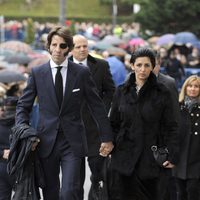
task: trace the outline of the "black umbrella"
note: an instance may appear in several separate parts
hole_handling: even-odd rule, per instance
[[[25,76],[22,74],[18,72],[10,70],[0,70],[0,82],[3,83],[10,83],[14,82],[25,81],[27,80]]]
[[[9,55],[4,58],[4,62],[5,61],[9,63],[13,63],[25,65],[28,65],[29,63],[32,59],[30,57],[23,53],[14,53],[16,54]]]

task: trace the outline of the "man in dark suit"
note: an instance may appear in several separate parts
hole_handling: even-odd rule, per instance
[[[82,158],[87,154],[87,148],[85,131],[81,115],[81,108],[84,102],[89,105],[94,117],[98,124],[100,132],[101,142],[99,150],[100,155],[107,156],[112,150],[113,146],[112,141],[113,137],[104,104],[99,96],[94,82],[88,69],[69,61],[67,58],[68,53],[73,49],[73,39],[66,28],[59,26],[52,29],[49,33],[47,39],[47,48],[51,56],[50,62],[33,69],[28,80],[27,86],[18,102],[16,113],[16,124],[29,124],[29,117],[35,98],[38,97],[39,111],[39,120],[37,128],[38,133],[38,137],[40,141],[37,147],[40,155],[46,183],[46,187],[43,190],[44,200],[80,200],[80,175]],[[62,172],[62,176],[61,189],[59,177],[60,167]]]
[[[110,107],[113,96],[115,89],[114,80],[113,82],[112,76],[109,69],[109,65],[107,61],[100,59],[94,57],[89,54],[88,46],[88,42],[86,38],[81,35],[76,35],[73,37],[74,47],[72,51],[72,55],[69,59],[76,63],[81,63],[83,66],[83,68],[88,68],[91,73],[98,90],[100,96],[105,104],[107,113],[109,112]],[[93,197],[95,189],[98,189],[99,183],[103,179],[102,174],[102,170],[104,162],[104,158],[98,154],[98,148],[100,144],[100,138],[99,129],[91,113],[87,104],[86,103],[82,109],[82,115],[86,130],[87,141],[88,147],[88,160],[89,166],[92,174],[91,178],[93,191],[93,193],[91,189],[89,195],[89,200],[91,200],[95,197]],[[85,158],[82,164],[83,164],[82,173],[82,183],[81,187],[82,191],[82,197],[83,195],[83,186],[85,178]]]
[[[175,79],[171,77],[160,72],[161,62],[161,57],[159,52],[156,52],[156,65],[154,69],[153,70],[154,73],[157,77],[158,82],[159,82],[165,85],[169,90],[171,95],[173,106],[174,116],[178,124],[179,122],[179,113],[178,92]],[[163,192],[163,199],[161,200],[176,200],[177,198],[177,194],[176,187],[174,179],[171,175],[171,170],[168,170],[170,171],[166,174],[161,175],[160,184],[161,191],[163,188],[165,192],[165,195]]]
[[[157,77],[158,82],[159,82],[165,85],[169,90],[170,91],[173,104],[174,115],[178,122],[179,118],[179,111],[178,94],[179,96],[178,91],[176,86],[176,82],[175,79],[171,77],[160,72],[161,62],[160,52],[156,52],[156,65],[154,69],[153,70],[154,73]]]

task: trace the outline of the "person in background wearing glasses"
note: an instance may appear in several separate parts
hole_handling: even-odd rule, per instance
[[[85,130],[81,114],[81,108],[85,102],[89,105],[94,117],[98,124],[100,132],[101,142],[99,146],[99,154],[105,157],[109,155],[113,148],[112,140],[113,136],[104,104],[99,95],[94,82],[88,69],[74,63],[67,59],[68,54],[73,48],[73,39],[66,27],[59,26],[52,29],[49,33],[47,39],[47,48],[51,56],[50,62],[36,68],[33,68],[28,80],[27,86],[24,91],[18,102],[16,112],[16,125],[29,124],[30,117],[29,117],[35,98],[38,97],[39,111],[39,119],[37,129],[38,137],[40,142],[34,145],[38,150],[44,172],[45,184],[43,191],[44,200],[80,200],[80,175],[82,159],[87,153],[87,147]],[[59,177],[61,167],[62,176],[61,185]]]
[[[115,89],[114,81],[112,80],[112,76],[110,71],[108,62],[103,59],[95,58],[89,54],[88,43],[87,39],[81,35],[76,35],[73,37],[74,47],[72,51],[72,55],[69,59],[76,63],[81,63],[83,67],[88,68],[90,71],[97,87],[99,95],[102,99],[106,107],[107,114],[110,108],[113,96]],[[99,155],[98,150],[99,152],[100,138],[99,129],[97,125],[87,104],[86,103],[82,109],[82,114],[84,123],[86,130],[88,149],[88,161],[91,172],[91,181],[92,183],[88,198],[89,200],[96,199],[95,196],[98,196],[98,191],[100,183],[104,179],[102,169],[103,171],[104,160],[105,158]],[[83,186],[85,178],[85,159],[83,159],[82,176],[82,183],[81,187],[82,193],[82,200],[83,198]]]

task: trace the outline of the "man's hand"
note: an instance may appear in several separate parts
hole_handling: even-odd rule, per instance
[[[35,150],[37,146],[40,141],[39,137],[38,140],[37,138],[35,142],[34,140],[34,144],[33,142],[31,149],[33,152]]]
[[[164,169],[165,168],[167,168],[171,169],[175,167],[175,165],[168,161],[165,161],[163,164]]]
[[[8,149],[4,149],[3,154],[3,158],[7,160],[9,156],[10,150]]]
[[[113,143],[111,142],[104,142],[106,143],[101,143],[101,146],[99,152],[101,156],[106,157],[110,154],[114,147]]]

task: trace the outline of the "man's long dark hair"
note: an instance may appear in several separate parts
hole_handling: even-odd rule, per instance
[[[49,33],[47,37],[47,42],[46,47],[48,51],[49,51],[52,40],[52,38],[54,35],[58,35],[59,37],[63,38],[66,43],[67,44],[69,49],[68,50],[69,53],[73,48],[73,37],[72,37],[69,29],[63,26],[57,26],[53,28]]]

